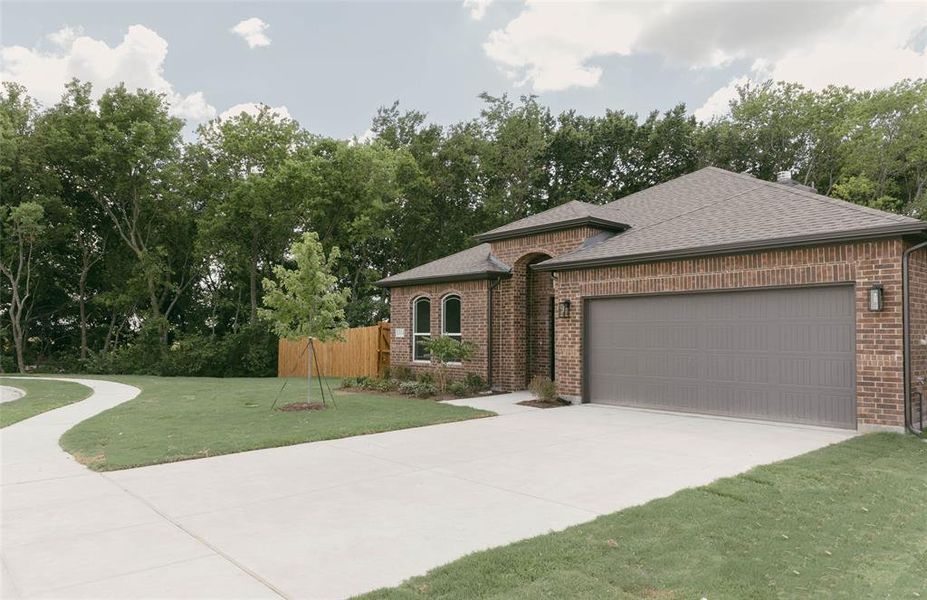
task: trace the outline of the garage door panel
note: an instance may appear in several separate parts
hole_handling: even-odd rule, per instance
[[[762,384],[768,384],[775,383],[777,379],[777,366],[774,361],[765,356],[752,356],[748,354],[725,354],[713,354],[706,357],[706,369],[704,375],[708,380],[726,382]]]
[[[587,303],[586,382],[588,399],[594,402],[855,428],[855,300],[851,286],[599,299]]]
[[[601,322],[596,325],[601,328],[601,334],[597,339],[594,349],[605,351],[614,351],[622,348],[622,342],[634,340],[634,345],[626,347],[636,350],[642,348],[664,348],[668,349],[681,348],[698,348],[700,331],[698,327],[690,324],[683,323],[651,322],[620,323],[614,322]]]
[[[706,338],[704,343],[706,348],[712,350],[728,350],[741,351],[754,349],[761,340],[774,343],[777,336],[775,331],[770,331],[770,327],[764,324],[758,324],[751,322],[744,323],[728,323],[718,324],[712,323],[704,326]]]

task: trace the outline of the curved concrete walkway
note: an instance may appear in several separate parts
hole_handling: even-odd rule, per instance
[[[48,378],[78,383],[93,389],[93,394],[85,400],[32,417],[0,430],[2,461],[0,465],[0,520],[1,598],[35,597],[84,598],[279,597],[277,593],[137,497],[129,493],[105,475],[88,470],[58,446],[60,436],[77,423],[139,395],[139,388],[103,380]]]
[[[0,385],[0,403],[10,402],[19,399],[26,395],[25,391],[19,388],[11,386]]]

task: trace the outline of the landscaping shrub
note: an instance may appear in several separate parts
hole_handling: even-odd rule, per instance
[[[461,363],[471,358],[475,350],[475,345],[467,341],[460,341],[448,336],[440,336],[426,339],[423,344],[430,354],[434,372],[435,382],[439,390],[443,393],[447,390],[448,376],[447,368],[450,363]]]
[[[366,376],[360,376],[355,378],[355,387],[359,389],[363,389],[368,390],[372,389],[373,381],[372,379]]]
[[[448,392],[455,396],[460,397],[465,397],[471,394],[472,392],[471,388],[463,381],[455,381],[448,384],[447,388]]]
[[[352,388],[357,388],[361,387],[360,382],[358,377],[345,377],[347,378],[342,378],[341,383],[341,388],[347,389]]]
[[[396,379],[400,381],[410,381],[415,379],[415,376],[412,370],[408,366],[398,365],[400,366],[391,367],[390,373],[392,378]]]
[[[421,383],[434,385],[435,381],[434,376],[430,373],[421,373],[416,378],[417,382]]]
[[[471,392],[476,393],[484,391],[488,388],[486,381],[480,376],[474,373],[467,373],[463,381],[466,386]]]
[[[528,387],[531,392],[536,396],[538,400],[549,402],[555,402],[559,396],[557,383],[546,376],[536,376],[531,381]]]
[[[432,384],[423,383],[419,383],[415,392],[415,396],[419,398],[429,398],[434,396],[438,393],[438,388]]]
[[[376,379],[372,381],[372,387],[375,391],[382,392],[388,392],[393,391],[396,387],[393,380],[387,379]]]
[[[410,381],[405,381],[398,384],[398,391],[403,394],[415,396],[419,398],[426,398],[431,397],[437,394],[437,388],[434,384],[422,382]]]
[[[365,376],[360,376],[356,377],[349,377],[341,379],[341,388],[349,388],[380,392],[391,392],[399,390],[401,382],[396,379],[382,378],[373,378]]]
[[[400,393],[408,395],[415,395],[415,392],[420,382],[414,381],[405,381],[400,383],[398,389]]]

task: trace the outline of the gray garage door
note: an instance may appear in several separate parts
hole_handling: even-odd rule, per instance
[[[852,286],[595,299],[587,303],[585,343],[585,380],[588,400],[593,402],[850,428],[856,428],[855,391],[855,312]]]

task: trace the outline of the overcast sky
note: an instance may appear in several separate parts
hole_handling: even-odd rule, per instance
[[[377,107],[399,100],[404,107],[425,111],[433,121],[446,124],[476,116],[480,106],[479,93],[537,94],[555,110],[574,109],[583,114],[602,114],[607,108],[643,113],[685,102],[700,119],[725,111],[735,83],[771,78],[796,81],[815,89],[834,83],[869,89],[883,87],[905,77],[927,77],[927,3],[747,2],[619,2],[597,3],[473,0],[450,2],[16,2],[4,0],[0,8],[0,79],[22,82],[41,103],[54,104],[70,77],[91,81],[98,91],[119,82],[164,91],[171,99],[174,113],[194,124],[262,102],[286,112],[312,132],[340,137],[363,136]]]

